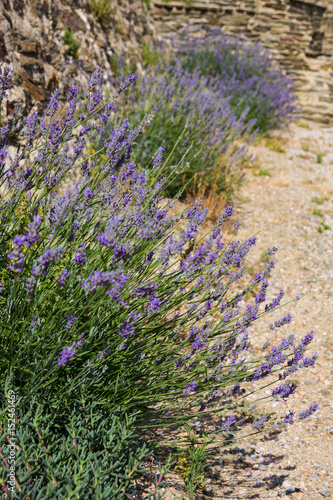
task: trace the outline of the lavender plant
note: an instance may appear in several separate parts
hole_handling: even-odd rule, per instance
[[[14,391],[20,408],[27,411],[33,401],[55,410],[65,404],[71,407],[83,398],[88,406],[95,402],[101,410],[136,412],[138,424],[145,428],[180,424],[212,414],[225,417],[218,433],[225,437],[231,427],[240,426],[239,414],[253,383],[276,384],[272,398],[285,399],[295,391],[293,385],[288,385],[288,376],[315,363],[316,356],[305,357],[306,350],[314,336],[312,332],[299,341],[291,334],[278,344],[265,345],[263,354],[255,357],[250,352],[249,329],[254,322],[281,307],[283,292],[273,299],[267,300],[268,278],[274,266],[273,259],[263,265],[254,278],[247,278],[246,257],[256,243],[255,236],[242,241],[236,236],[227,243],[222,232],[224,223],[233,215],[229,205],[207,235],[202,237],[207,211],[199,200],[181,211],[161,195],[166,180],[162,178],[151,187],[145,168],[137,168],[133,160],[133,147],[149,125],[149,116],[134,130],[126,120],[114,128],[102,151],[89,156],[86,145],[114,112],[116,99],[136,80],[134,75],[124,80],[107,103],[102,101],[101,72],[98,67],[87,84],[83,101],[78,105],[78,87],[69,86],[66,103],[60,103],[58,90],[54,92],[43,117],[33,114],[27,120],[24,142],[14,155],[9,154],[8,141],[15,122],[15,113],[1,129],[0,214],[1,348],[0,353],[1,409],[6,407],[9,390]],[[4,98],[10,82],[10,71],[5,67],[0,76],[0,97]],[[252,423],[253,432],[272,427],[271,415]],[[160,150],[153,160],[153,169],[161,168],[164,153]],[[270,324],[275,328],[282,328],[292,320],[289,316]],[[293,423],[294,413],[280,418],[279,425]],[[301,421],[318,408],[313,404],[307,412],[299,414]],[[273,247],[266,253],[273,256],[277,249]]]
[[[284,126],[296,119],[299,112],[299,107],[294,92],[294,84],[292,78],[288,77],[271,52],[258,42],[252,43],[242,35],[235,37],[221,33],[218,29],[209,30],[203,36],[201,31],[192,33],[187,30],[182,33],[181,41],[175,39],[174,44],[177,50],[177,64],[180,60],[183,67],[192,72],[200,70],[202,74],[217,78],[221,85],[221,98],[230,98],[230,106],[233,113],[238,117],[247,109],[246,121],[256,119],[256,126],[262,134],[271,129]]]
[[[162,174],[170,177],[164,187],[164,192],[172,198],[188,183],[193,180],[186,192],[206,193],[213,189],[218,193],[231,193],[243,177],[242,166],[251,159],[246,146],[255,136],[255,120],[247,120],[247,108],[238,116],[231,110],[229,99],[222,96],[224,85],[222,81],[204,75],[199,71],[190,72],[183,69],[180,63],[174,64],[161,64],[149,71],[128,93],[124,94],[118,104],[114,120],[115,125],[120,125],[124,119],[129,119],[132,126],[138,126],[147,113],[155,113],[155,118],[151,125],[140,138],[134,148],[134,153],[138,165],[144,167],[149,165],[158,148],[162,147],[168,162],[163,171],[154,169],[151,176],[156,182]],[[111,131],[105,125],[94,141],[94,149],[100,149]],[[122,67],[123,59],[119,59],[118,67]],[[117,86],[120,78],[112,83]]]

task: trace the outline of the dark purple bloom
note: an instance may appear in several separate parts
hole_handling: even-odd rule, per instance
[[[319,409],[319,405],[318,404],[313,402],[310,406],[309,409],[302,411],[299,412],[298,416],[300,420],[304,420],[310,416],[314,413]]]
[[[49,100],[49,103],[46,109],[45,114],[48,116],[53,116],[56,112],[58,110],[59,104],[60,91],[57,87],[57,89],[55,89]]]
[[[286,415],[283,422],[285,423],[294,424],[294,420],[293,418],[295,414],[295,412],[291,411],[289,411]]]
[[[73,341],[72,346],[68,347],[65,348],[61,351],[60,356],[58,359],[58,364],[61,366],[67,364],[71,358],[73,358],[75,354],[75,350],[76,342],[74,342]]]
[[[74,257],[74,260],[75,264],[82,266],[85,262],[85,248],[82,244],[81,247],[82,248],[79,248]]]
[[[239,230],[241,223],[242,222],[238,221],[234,224],[234,233],[237,234]]]
[[[36,242],[40,240],[39,231],[42,221],[42,219],[37,215],[38,216],[33,216],[33,218],[31,222],[29,222],[28,227],[28,234],[25,236],[26,240],[25,245],[30,246],[34,244]]]
[[[97,66],[95,71],[92,74],[87,83],[87,87],[89,91],[92,91],[93,90],[101,83],[103,75],[101,68],[98,66]]]
[[[147,304],[147,314],[150,315],[154,313],[159,310],[161,306],[161,302],[157,295],[158,294],[153,293],[150,297],[150,298]]]
[[[57,248],[46,250],[43,255],[40,256],[37,260],[37,265],[33,266],[32,271],[33,274],[38,275],[46,275],[48,270],[49,266],[58,260],[62,255],[64,251],[64,249],[60,247],[55,247]]]
[[[6,91],[10,88],[10,84],[12,76],[12,70],[9,66],[4,66],[3,69],[0,69],[0,103],[7,95]]]
[[[268,248],[268,253],[269,255],[273,255],[277,252],[278,248],[274,246],[272,248]]]
[[[140,314],[136,314],[132,313],[129,319],[124,322],[122,326],[118,329],[118,332],[126,339],[135,334],[135,331],[134,326],[137,321],[140,317]]]
[[[156,155],[153,160],[153,167],[156,168],[160,167],[162,162],[163,157],[163,153],[165,150],[165,148],[161,147],[160,147]]]
[[[270,329],[273,330],[276,328],[278,328],[283,326],[286,324],[290,324],[292,321],[292,317],[289,313],[288,315],[279,320],[275,321],[274,324],[270,324]]]
[[[229,431],[232,426],[236,424],[236,417],[234,416],[230,416],[232,417],[228,417],[226,421],[221,424],[223,430],[228,431]]]
[[[183,392],[184,395],[188,395],[190,392],[194,392],[197,387],[197,382],[195,381],[191,381],[186,387],[186,388]]]
[[[65,269],[61,272],[60,276],[57,277],[57,281],[59,286],[64,286],[69,273],[68,273],[67,269]]]
[[[311,367],[315,365],[315,362],[318,358],[318,353],[315,353],[314,355],[310,357],[304,358],[303,359],[300,364],[300,367],[304,367],[306,368],[311,366]]]
[[[88,279],[83,282],[82,287],[86,293],[96,292],[98,286],[106,286],[113,285],[108,291],[111,297],[115,299],[119,298],[121,292],[124,286],[128,279],[128,276],[124,274],[120,268],[116,270],[108,272],[102,272],[98,270],[93,273],[94,274],[89,275]]]
[[[280,302],[284,295],[284,291],[282,290],[281,289],[277,297],[273,299],[271,303],[270,304],[266,304],[265,309],[266,313],[267,312],[270,310],[271,310],[280,305]]]
[[[68,330],[69,329],[72,327],[76,320],[77,319],[75,314],[73,313],[72,313],[68,315],[66,319],[67,322],[65,326]]]
[[[14,249],[11,253],[7,255],[7,258],[12,262],[8,265],[8,269],[13,271],[16,272],[20,273],[23,271],[24,257],[23,251],[21,247],[21,246],[14,245]]]
[[[264,424],[267,420],[267,416],[265,415],[264,415],[256,421],[252,423],[252,429],[256,430],[257,431],[263,428]]]
[[[279,398],[286,400],[290,395],[294,393],[297,388],[297,385],[288,381],[285,382],[285,383],[275,388],[272,392],[272,396],[276,398],[277,399],[281,399]]]

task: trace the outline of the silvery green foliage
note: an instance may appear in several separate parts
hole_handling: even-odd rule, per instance
[[[14,437],[9,447],[5,432],[1,428],[0,439],[0,482],[10,498],[38,500],[48,498],[56,498],[61,499],[76,498],[108,500],[124,500],[135,493],[133,481],[143,474],[142,462],[150,453],[146,445],[139,442],[135,429],[135,417],[129,417],[125,413],[113,414],[105,410],[101,411],[97,404],[87,405],[80,403],[71,408],[65,406],[55,412],[40,405],[36,405],[28,411],[17,410],[17,420]],[[11,491],[8,479],[10,467],[14,467],[17,484]],[[10,455],[11,446],[15,451],[14,458]]]

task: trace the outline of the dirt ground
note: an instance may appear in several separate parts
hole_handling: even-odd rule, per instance
[[[299,339],[311,331],[315,331],[316,351],[319,357],[314,367],[297,371],[292,381],[300,385],[295,394],[285,403],[284,410],[306,409],[313,402],[319,403],[319,409],[314,415],[303,422],[297,421],[273,439],[259,435],[257,439],[244,443],[238,442],[236,447],[215,451],[205,470],[206,488],[197,493],[196,499],[267,499],[271,498],[316,499],[333,497],[333,364],[333,130],[316,124],[304,123],[291,126],[287,131],[274,133],[269,140],[258,141],[251,148],[256,157],[253,167],[246,169],[246,179],[233,203],[237,218],[243,222],[239,238],[246,238],[260,231],[257,246],[249,258],[254,264],[268,247],[279,246],[279,251],[275,257],[276,265],[270,281],[270,295],[275,296],[281,288],[285,291],[285,297],[292,300],[297,294],[304,294],[303,299],[286,307],[286,311],[293,315],[293,323],[269,334],[274,340],[274,344],[292,332]],[[173,473],[167,477],[169,484],[164,499],[187,499],[183,481]],[[253,340],[254,349],[258,348],[270,337],[266,334]],[[251,332],[258,333],[263,326],[258,324]],[[270,322],[282,315],[277,313],[272,315]],[[270,406],[273,411],[276,403],[270,402]]]

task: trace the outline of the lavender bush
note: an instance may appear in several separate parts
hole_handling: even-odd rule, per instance
[[[284,126],[296,118],[299,108],[294,92],[294,84],[292,79],[286,75],[272,53],[258,42],[249,42],[242,34],[234,38],[229,35],[223,34],[217,29],[206,32],[206,37],[199,33],[183,32],[181,42],[175,41],[177,52],[177,63],[181,62],[182,66],[191,72],[201,71],[203,75],[207,75],[217,78],[221,85],[221,99],[230,98],[230,106],[233,113],[238,117],[247,109],[246,120],[256,120],[256,125],[261,133]]]
[[[27,121],[24,142],[15,154],[9,155],[8,141],[15,124],[15,113],[1,129],[0,269],[1,341],[0,362],[2,423],[6,420],[7,401],[14,390],[18,407],[27,411],[35,401],[55,411],[65,405],[72,407],[80,400],[89,405],[96,403],[101,411],[137,413],[137,422],[144,428],[173,425],[205,418],[208,413],[224,419],[218,430],[222,436],[245,423],[240,417],[254,381],[273,385],[273,398],[286,400],[296,389],[287,379],[292,374],[314,364],[317,355],[305,357],[305,351],[315,336],[311,332],[298,342],[292,333],[277,345],[264,345],[264,354],[255,357],[250,352],[249,329],[254,322],[280,308],[284,292],[267,300],[268,278],[274,266],[273,260],[261,264],[254,278],[247,277],[246,257],[257,241],[255,236],[242,241],[236,236],[229,242],[223,241],[223,225],[233,214],[229,205],[207,235],[199,238],[208,212],[198,200],[179,214],[171,201],[161,197],[165,179],[149,186],[146,169],[137,168],[133,160],[133,147],[149,125],[150,117],[133,130],[126,121],[115,127],[99,155],[88,156],[86,145],[114,111],[114,102],[135,80],[135,76],[127,77],[107,103],[102,103],[101,72],[98,68],[88,83],[83,102],[78,104],[76,86],[69,86],[66,103],[60,104],[58,91],[54,92],[43,117],[34,112]],[[268,413],[252,422],[252,432],[294,422],[292,412],[279,418],[277,424]],[[10,70],[5,68],[0,77],[0,98],[4,98],[10,82]],[[272,323],[274,330],[290,323],[291,316],[286,315]],[[152,161],[154,169],[159,170],[163,161],[161,149]],[[318,408],[313,405],[297,417],[303,420]],[[274,246],[267,254],[272,255],[278,250]]]
[[[242,178],[242,165],[250,159],[246,146],[255,136],[254,126],[256,120],[249,120],[245,123],[247,108],[238,116],[231,110],[229,99],[221,97],[223,90],[223,82],[203,75],[198,70],[191,73],[178,64],[160,64],[147,73],[128,93],[122,95],[118,103],[114,121],[114,125],[121,125],[124,119],[129,119],[132,126],[138,126],[146,114],[154,113],[155,117],[151,125],[134,147],[135,158],[139,166],[149,166],[151,158],[156,152],[158,147],[162,147],[168,160],[168,169],[164,165],[163,174],[169,177],[164,186],[164,191],[171,197],[177,194],[188,182],[193,181],[187,191],[205,193],[213,189],[218,193],[230,193]],[[105,125],[94,141],[94,146],[97,150],[101,148],[110,131]],[[154,170],[152,175],[155,182],[161,177],[161,170]],[[118,67],[122,66],[123,60],[120,60]],[[113,84],[117,87],[117,79]]]
[[[203,38],[186,31],[179,38],[174,38],[171,52],[159,47],[160,64],[148,70],[134,88],[119,100],[114,125],[118,125],[128,117],[132,126],[137,126],[142,120],[146,113],[155,113],[155,120],[133,149],[138,166],[146,167],[159,146],[164,148],[169,167],[168,171],[163,172],[171,177],[164,187],[166,194],[172,197],[187,185],[186,193],[206,194],[213,191],[229,196],[243,177],[242,165],[250,160],[246,145],[253,140],[258,131],[264,133],[273,128],[284,126],[296,117],[298,108],[293,90],[293,80],[287,77],[270,52],[258,43],[253,44],[241,36],[233,38],[214,30]],[[94,142],[95,149],[100,149],[109,133],[108,127],[104,127]],[[125,75],[128,70],[122,57],[116,65],[117,74]],[[152,179],[158,179],[159,172]]]

